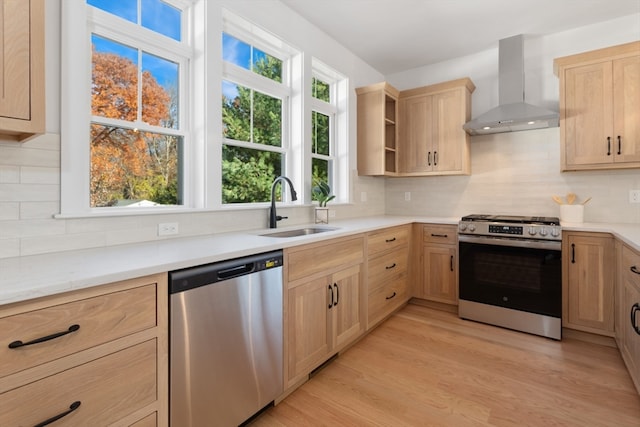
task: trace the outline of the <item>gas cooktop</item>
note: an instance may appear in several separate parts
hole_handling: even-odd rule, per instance
[[[558,226],[560,225],[560,221],[558,217],[521,216],[500,215],[478,214],[473,214],[462,217],[460,221],[479,222],[497,222],[504,223],[527,224],[538,224],[543,225]]]
[[[500,215],[475,214],[462,217],[458,227],[459,235],[472,236],[488,236],[521,240],[526,239],[561,241],[561,230],[559,218],[555,217],[522,216]]]

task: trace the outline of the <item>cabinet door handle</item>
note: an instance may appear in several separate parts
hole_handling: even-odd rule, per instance
[[[446,234],[436,234],[432,233],[431,236],[433,237],[448,238],[448,235]]]
[[[453,272],[454,270],[454,257],[452,254],[450,257],[450,271]]]
[[[618,149],[617,154],[620,155],[621,155],[621,136],[619,135],[617,136],[618,144]]]
[[[335,289],[336,295],[336,299],[334,305],[335,306],[337,306],[339,302],[339,288],[337,284],[338,283],[334,283],[333,285]]]
[[[575,259],[575,244],[572,243],[571,245],[572,251],[572,256],[571,263],[575,263],[576,262]]]
[[[437,161],[438,163],[437,156],[437,151],[434,151],[434,166],[437,166]]]
[[[77,324],[73,324],[65,331],[59,332],[43,337],[35,339],[31,341],[25,343],[19,340],[11,342],[8,346],[10,349],[14,349],[26,346],[40,343],[48,341],[68,334],[76,331],[80,329],[80,326]]]
[[[429,150],[428,155],[428,166],[431,166],[431,153]]]
[[[390,239],[386,239],[385,242],[388,243],[396,241],[396,238],[394,237]]]
[[[636,315],[640,309],[640,304],[636,303],[631,307],[630,318],[631,316],[631,323],[633,328],[638,335],[640,335],[640,327],[636,323]]]
[[[386,298],[386,300],[389,300],[395,297],[396,296],[396,292],[394,291],[392,295],[384,298]]]
[[[333,289],[331,285],[328,285],[328,289],[330,296],[330,302],[328,306],[328,309],[331,309],[334,305],[334,298]]]
[[[396,263],[393,263],[393,264],[389,266],[385,266],[385,269],[388,270],[392,269],[396,267]]]
[[[53,423],[58,420],[70,414],[79,408],[81,404],[81,401],[75,401],[70,405],[69,410],[66,411],[48,419],[42,422],[35,425],[35,427],[43,427]]]
[[[635,265],[630,267],[630,271],[636,274],[640,275],[640,272],[636,266]]]
[[[607,155],[610,156],[611,154],[611,137],[607,137]]]

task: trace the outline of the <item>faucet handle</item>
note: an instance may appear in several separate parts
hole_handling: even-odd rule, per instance
[[[283,216],[277,215],[276,217],[276,221],[279,221],[283,219],[288,219],[288,217],[287,216]]]

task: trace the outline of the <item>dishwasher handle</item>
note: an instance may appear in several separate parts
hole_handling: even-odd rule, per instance
[[[230,268],[218,270],[217,273],[217,277],[218,281],[226,280],[244,275],[250,273],[254,271],[256,266],[255,261],[250,263],[246,263],[238,266],[234,266]]]
[[[169,272],[169,293],[173,294],[186,291],[203,286],[209,285],[265,270],[276,268],[281,268],[283,265],[283,252],[280,250],[273,251],[225,261],[202,265]]]

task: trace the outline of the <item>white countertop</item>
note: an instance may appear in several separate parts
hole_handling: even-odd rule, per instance
[[[459,218],[380,216],[330,222],[328,226],[338,228],[335,230],[301,237],[278,238],[259,235],[275,231],[266,229],[171,239],[135,244],[4,259],[0,260],[0,305],[109,283],[228,259],[371,231],[382,228],[416,222],[450,224],[458,224]],[[611,233],[636,249],[640,251],[640,224],[610,224],[592,223],[574,224],[562,223],[563,230],[606,232]],[[278,229],[283,230],[305,227],[305,224]]]

